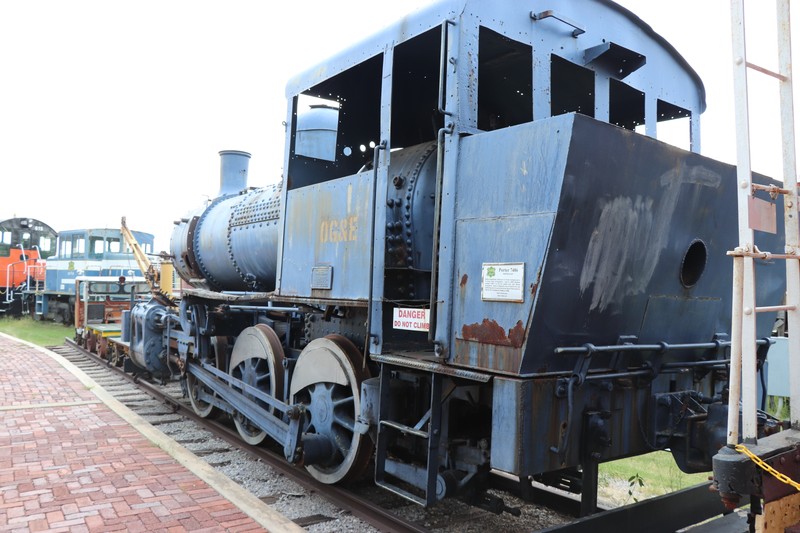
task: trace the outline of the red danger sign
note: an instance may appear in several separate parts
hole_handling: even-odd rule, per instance
[[[429,331],[429,324],[430,310],[418,308],[394,308],[393,313],[393,328],[396,329],[416,331]]]

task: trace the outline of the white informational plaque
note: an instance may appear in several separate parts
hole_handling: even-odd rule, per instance
[[[525,263],[482,263],[481,297],[482,301],[491,301],[514,302],[520,303],[524,302],[524,279],[525,281],[524,271]]]

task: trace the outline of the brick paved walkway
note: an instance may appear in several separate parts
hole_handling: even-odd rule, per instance
[[[163,450],[153,444],[98,398],[96,394],[52,358],[40,350],[0,335],[0,531],[149,531],[232,531],[264,531],[263,527]],[[277,522],[268,528],[273,531],[291,531],[295,525],[265,506],[266,515],[274,514]]]

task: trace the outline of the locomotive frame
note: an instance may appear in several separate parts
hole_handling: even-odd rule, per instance
[[[303,464],[313,476],[329,484],[355,479],[373,462],[376,484],[426,506],[451,495],[464,495],[497,511],[505,507],[479,494],[496,470],[518,477],[522,488],[534,479],[582,492],[584,513],[595,510],[598,463],[668,447],[684,472],[711,470],[711,457],[725,442],[727,367],[731,271],[724,252],[735,247],[734,168],[699,155],[699,116],[705,107],[703,83],[675,49],[632,13],[608,0],[559,2],[558,11],[525,7],[516,2],[460,0],[434,5],[288,83],[285,181],[266,189],[247,190],[248,153],[223,151],[219,198],[176,223],[171,246],[176,270],[188,284],[178,309],[153,301],[133,308],[128,329],[131,362],[160,376],[180,367],[193,408],[203,417],[227,412],[248,444],[276,440],[290,462]],[[691,152],[655,140],[660,120],[684,120]],[[784,292],[782,281],[759,280],[759,297],[774,302]],[[303,123],[311,112],[337,116],[321,129]],[[770,334],[773,317],[759,316],[760,335]],[[774,236],[762,235],[758,245],[773,250]],[[764,416],[764,429],[776,423]]]

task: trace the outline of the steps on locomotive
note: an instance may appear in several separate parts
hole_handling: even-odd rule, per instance
[[[450,493],[458,482],[449,483],[439,473],[439,443],[441,435],[442,374],[431,373],[430,408],[424,413],[413,427],[400,421],[390,419],[387,410],[392,372],[385,363],[380,376],[380,390],[381,400],[379,404],[377,448],[375,458],[375,480],[377,485],[413,502],[426,506],[430,506]],[[427,460],[425,466],[403,461],[398,458],[389,457],[391,445],[400,436],[404,436],[427,440]],[[422,428],[427,426],[427,431]],[[415,488],[417,492],[411,492]]]
[[[34,306],[34,312],[37,317],[42,317],[44,314],[44,296],[42,293],[38,293],[35,295]]]

